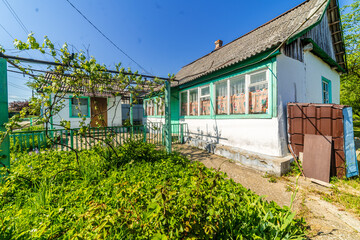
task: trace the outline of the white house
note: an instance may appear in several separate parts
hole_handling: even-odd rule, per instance
[[[187,123],[189,130],[189,142],[193,145],[205,148],[216,153],[236,160],[259,169],[280,174],[289,166],[288,160],[285,164],[281,159],[288,159],[286,117],[286,106],[287,102],[340,103],[340,74],[345,71],[345,56],[338,2],[334,0],[308,0],[261,26],[225,45],[219,40],[215,42],[215,50],[183,67],[176,75],[177,81],[172,84],[171,119],[173,123]],[[156,99],[147,99],[144,101],[146,112],[146,121],[163,121],[163,116],[156,106]]]
[[[65,120],[70,122],[70,128],[79,128],[82,120],[82,115],[86,118],[85,122],[88,126],[93,127],[103,126],[105,127],[122,126],[122,102],[120,96],[115,96],[106,92],[100,93],[101,92],[91,93],[84,91],[80,97],[76,97],[70,92],[63,92],[56,95],[52,92],[50,99],[51,102],[58,101],[62,101],[62,107],[58,113],[51,117],[50,122],[50,127],[53,129],[61,129],[61,121]],[[48,72],[44,78],[51,79],[52,74]]]

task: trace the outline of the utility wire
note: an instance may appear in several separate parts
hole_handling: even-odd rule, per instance
[[[15,38],[6,30],[4,26],[0,23],[0,27],[13,39]]]
[[[25,91],[31,90],[29,89],[24,87],[10,82],[8,82],[8,85],[15,88]]]
[[[18,16],[15,11],[11,6],[7,0],[3,0],[4,3],[14,17],[19,24],[26,34],[27,36],[29,33],[29,31],[28,30],[21,20]]]
[[[105,38],[116,48],[132,61],[140,68],[146,73],[151,75],[151,73],[149,72],[137,62],[132,58],[123,50],[119,47],[108,37],[98,28],[84,15],[81,11],[77,8],[68,0],[65,0],[85,19],[89,24],[90,24]]]

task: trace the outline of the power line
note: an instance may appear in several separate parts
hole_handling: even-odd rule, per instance
[[[0,57],[4,58],[9,60],[10,59],[39,64],[43,64],[48,65],[55,66],[72,67],[82,69],[81,67],[78,67],[70,65],[66,65],[62,63],[46,61],[42,60],[26,58],[23,57],[13,56],[2,54],[0,51]],[[118,74],[120,73],[126,75],[141,76],[145,78],[150,78],[154,79],[156,78],[162,80],[168,80],[171,78],[160,77],[148,75],[132,73],[130,72],[114,70],[104,69],[106,70],[97,70],[101,72],[106,72],[111,73]],[[33,70],[34,69],[28,68],[26,69],[31,70]],[[18,69],[18,66],[14,66],[17,67]],[[39,71],[41,70],[36,70]]]
[[[138,63],[132,58],[123,50],[119,47],[108,37],[98,28],[84,15],[81,11],[77,8],[68,0],[66,0],[83,18],[87,21],[105,38],[116,48],[132,61],[147,74],[152,74],[149,72]]]
[[[8,81],[8,85],[12,87],[16,88],[20,90],[27,91],[31,89],[28,89],[22,86],[9,82]]]
[[[6,30],[4,26],[0,23],[0,27],[13,39],[15,38]]]
[[[3,2],[9,10],[14,17],[15,19],[19,24],[26,34],[27,36],[29,33],[29,31],[28,30],[21,20],[18,16],[15,11],[11,6],[7,0],[3,0]]]

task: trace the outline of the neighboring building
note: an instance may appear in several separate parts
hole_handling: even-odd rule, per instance
[[[133,121],[134,125],[142,125],[143,123],[143,117],[144,113],[143,104],[143,99],[141,98],[140,97],[137,101],[137,103],[132,105],[133,109]],[[130,123],[130,103],[129,99],[123,99],[122,104],[122,121],[125,125],[125,121],[129,121],[127,122]]]
[[[254,158],[262,160],[250,164],[260,169],[265,167],[257,167],[267,156],[280,157],[288,156],[287,141],[286,116],[286,106],[287,102],[340,103],[340,74],[345,71],[345,53],[341,28],[339,9],[337,0],[310,0],[303,3],[237,39],[223,46],[220,40],[215,42],[216,46],[215,50],[208,54],[183,67],[176,75],[176,80],[172,85],[171,92],[171,120],[175,123],[187,123],[190,135],[189,142],[196,146],[200,146],[219,154],[240,160],[245,164]],[[151,122],[162,121],[163,117],[154,99],[147,99],[144,104],[147,116],[146,120]]]
[[[52,117],[50,124],[52,129],[61,129],[60,124],[62,120],[70,121],[70,128],[79,128],[82,120],[79,116],[79,113],[86,117],[85,123],[91,127],[98,127],[98,123],[102,126],[110,127],[111,126],[122,126],[122,105],[120,96],[115,97],[111,94],[106,92],[100,93],[101,92],[91,93],[84,91],[81,97],[74,97],[71,92],[65,92],[66,94],[60,98],[64,100],[63,105],[64,107],[57,114]],[[45,77],[47,80],[48,78],[50,82],[53,74],[47,73]],[[55,94],[51,94],[51,101],[54,101]],[[98,117],[102,114],[102,119]]]

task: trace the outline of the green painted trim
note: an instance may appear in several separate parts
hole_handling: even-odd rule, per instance
[[[332,87],[331,80],[328,79],[322,76],[322,81],[321,81],[322,87],[321,85],[322,91],[322,99],[323,97],[322,102],[324,103],[323,93],[324,89],[323,90],[323,85],[322,83],[324,82],[328,83],[329,89],[328,88],[329,94],[329,104],[333,103],[332,102]]]
[[[222,115],[208,116],[210,115],[204,116],[205,115],[197,116],[180,116],[180,119],[186,119],[184,120],[191,119],[270,119],[272,118],[271,114],[240,114],[236,114],[231,115]]]
[[[277,100],[278,96],[277,85],[277,61],[272,61],[271,65],[271,69],[270,67],[269,70],[271,77],[271,84],[270,86],[272,87],[271,92],[271,97],[272,101],[269,101],[269,105],[271,104],[272,104],[271,108],[270,107],[268,108],[273,110],[272,111],[271,113],[272,117],[277,117],[277,105],[278,107]]]
[[[334,60],[324,51],[311,39],[309,38],[308,38],[301,40],[306,44],[311,43],[313,46],[313,50],[310,51],[316,55],[316,56],[320,57],[323,61],[327,63],[332,67],[337,67],[337,71],[338,70],[344,73],[347,72]]]
[[[256,64],[251,68],[243,69],[228,75],[225,75],[219,78],[210,80],[210,82],[203,82],[196,85],[179,90],[179,94],[186,91],[203,86],[210,85],[210,94],[211,110],[210,115],[202,116],[182,116],[181,114],[179,118],[188,119],[224,119],[228,118],[230,119],[237,118],[241,119],[242,118],[252,119],[261,118],[271,118],[277,116],[277,78],[276,61],[276,57],[271,58],[266,61]],[[266,69],[268,74],[267,78],[269,83],[269,100],[268,113],[264,114],[251,114],[231,115],[215,115],[215,98],[214,87],[215,83],[235,76],[240,75],[251,73],[262,69]]]
[[[166,114],[162,115],[158,115],[157,110],[158,112],[158,108],[154,106],[155,107],[154,112],[155,115],[152,115],[148,116],[144,113],[146,113],[146,102],[150,100],[153,100],[155,105],[155,102],[160,98],[158,97],[163,95],[157,95],[159,96],[153,96],[147,99],[144,99],[143,104],[143,118],[150,117],[160,117],[158,118],[163,117],[164,119],[165,115]]]
[[[221,69],[215,72],[199,78],[179,86],[173,87],[180,90],[188,88],[195,85],[200,86],[202,82],[205,86],[209,81],[213,80],[217,80],[226,78],[230,76],[237,75],[240,73],[244,73],[248,70],[254,69],[256,66],[263,65],[272,61],[270,60],[274,58],[278,55],[281,54],[279,49],[274,52],[275,49],[273,48],[269,50],[256,55],[253,57],[223,69]]]
[[[210,86],[210,117],[214,117],[216,115],[215,112],[215,101],[214,103],[215,97],[214,84],[215,83],[211,82],[209,88]]]
[[[331,0],[328,0],[327,4],[326,5],[325,9],[318,21],[317,21],[313,24],[303,30],[292,37],[288,39],[286,43],[289,44],[296,40],[297,39],[305,34],[316,26],[322,21],[325,14],[329,5]]]
[[[50,114],[51,115],[50,118],[50,130],[53,130],[54,129],[53,122],[53,116],[51,111]],[[50,100],[50,106],[52,104],[52,100],[51,95],[50,93],[49,102]]]
[[[5,133],[6,131],[5,125],[8,121],[8,99],[7,78],[7,63],[6,59],[0,58],[0,131]],[[6,166],[4,167],[10,168],[10,142],[9,135],[6,135],[1,144],[0,145],[0,162]],[[4,176],[0,175],[0,179]]]
[[[86,96],[80,96],[76,98],[86,98],[88,101],[88,115],[84,116],[83,114],[82,117],[76,116],[72,116],[72,109],[71,104],[72,106],[72,100],[73,96],[71,94],[69,97],[69,118],[80,118],[84,117],[86,118],[90,118],[91,115],[90,110],[91,110],[90,105],[91,104],[90,101],[90,97]]]

